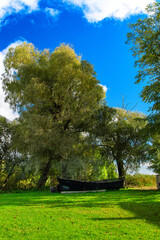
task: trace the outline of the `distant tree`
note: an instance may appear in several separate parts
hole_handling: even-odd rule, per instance
[[[0,165],[2,165],[2,161],[3,162],[5,158],[8,158],[8,156],[10,153],[10,138],[11,132],[10,125],[9,121],[5,118],[6,117],[0,116]]]
[[[32,44],[23,43],[15,48],[10,48],[4,61],[5,71],[3,75],[3,85],[6,95],[6,101],[8,101],[13,109],[18,111],[20,115],[19,124],[20,133],[19,135],[26,150],[29,154],[33,155],[38,159],[37,164],[40,175],[38,189],[44,186],[51,167],[54,161],[60,161],[68,156],[72,150],[73,145],[78,141],[81,133],[92,120],[92,116],[97,109],[102,104],[104,95],[103,89],[98,83],[95,72],[92,65],[88,62],[83,60],[75,54],[74,50],[67,45],[63,44],[52,52],[48,50],[40,51],[35,48]]]
[[[136,59],[135,64],[138,68],[138,73],[136,77],[136,83],[139,83],[143,81],[147,82],[146,86],[143,87],[141,94],[143,101],[153,104],[150,109],[151,113],[149,117],[151,129],[151,131],[160,132],[160,3],[157,2],[150,5],[146,9],[148,16],[142,19],[140,19],[134,24],[130,25],[131,32],[128,33],[128,40],[127,42],[131,44],[131,48],[133,55]]]
[[[123,109],[118,108],[113,110],[117,112],[113,116],[110,122],[105,124],[101,125],[101,128],[97,129],[97,144],[103,153],[107,155],[109,159],[110,159],[117,164],[118,172],[120,178],[125,176],[127,170],[135,170],[139,167],[141,163],[148,161],[149,156],[147,150],[148,144],[145,131],[144,131],[146,124],[145,116],[139,113],[135,112],[128,111]]]
[[[22,169],[23,164],[24,160],[24,156],[17,151],[17,146],[16,148],[14,136],[15,126],[14,122],[11,122],[4,117],[2,116],[0,116],[0,173],[1,177],[0,180],[1,184],[0,185],[0,189],[3,189],[12,175],[14,174],[17,168],[17,167]]]
[[[0,189],[2,189],[2,187],[7,181],[12,173],[14,169],[14,165],[12,163],[12,168],[11,165],[13,157],[11,155],[11,145],[12,147],[11,140],[11,126],[10,122],[5,118],[6,117],[0,116]]]

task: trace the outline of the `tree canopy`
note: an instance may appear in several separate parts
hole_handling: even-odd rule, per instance
[[[148,15],[146,18],[140,19],[134,24],[129,25],[131,30],[128,34],[128,43],[130,43],[132,47],[131,48],[133,54],[136,58],[135,65],[138,69],[138,73],[136,77],[136,83],[139,83],[145,80],[147,84],[144,87],[141,93],[141,96],[144,101],[153,105],[150,109],[151,113],[150,118],[150,124],[154,126],[152,130],[160,131],[160,72],[160,3],[156,2],[156,3],[149,5],[146,10]]]
[[[140,166],[140,164],[147,161],[149,156],[147,150],[148,146],[147,141],[145,130],[146,122],[145,115],[135,112],[128,111],[120,108],[114,108],[115,113],[112,117],[109,122],[104,123],[101,127],[96,133],[97,139],[97,143],[102,152],[107,155],[109,159],[116,162],[118,169],[119,177],[125,177],[127,169],[132,171],[137,170]]]
[[[38,188],[42,188],[51,174],[57,173],[64,177],[92,180],[96,178],[102,179],[108,176],[115,176],[115,162],[117,165],[119,177],[124,177],[128,169],[133,170],[137,169],[142,162],[146,162],[149,158],[147,148],[148,146],[145,128],[147,122],[144,115],[136,112],[127,111],[119,108],[109,108],[104,100],[105,94],[97,79],[93,66],[88,62],[81,59],[69,45],[62,44],[53,51],[46,50],[40,51],[32,44],[24,43],[14,48],[10,48],[4,60],[5,71],[2,77],[3,81],[3,86],[6,96],[6,100],[14,110],[18,110],[19,118],[11,124],[6,119],[0,118],[0,122],[3,126],[0,134],[4,144],[0,150],[2,167],[5,158],[3,152],[9,153],[10,159],[6,159],[5,166],[7,169],[5,183],[13,173],[16,166],[23,171],[25,167],[29,172],[34,173],[39,177]]]
[[[96,74],[92,65],[88,62],[81,59],[70,46],[63,44],[52,52],[48,50],[39,51],[33,44],[24,43],[14,48],[10,48],[4,61],[5,71],[3,75],[3,85],[6,95],[6,101],[8,101],[13,109],[18,111],[20,115],[19,124],[19,136],[23,142],[25,150],[39,158],[41,177],[39,184],[40,188],[45,182],[50,168],[53,161],[59,161],[68,155],[72,149],[73,143],[78,142],[80,134],[92,120],[92,116],[102,103],[105,95],[103,90],[96,78]]]

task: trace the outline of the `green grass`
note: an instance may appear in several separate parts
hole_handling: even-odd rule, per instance
[[[63,240],[68,239],[92,239],[96,240],[103,239],[114,240],[129,239],[154,239],[160,239],[160,192],[151,190],[121,190],[119,191],[110,191],[98,193],[54,194],[47,192],[38,192],[6,193],[0,194],[0,240],[11,239],[15,240],[40,239],[40,240],[53,239]]]

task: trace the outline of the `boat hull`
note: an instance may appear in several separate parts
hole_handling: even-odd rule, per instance
[[[124,187],[124,179],[109,180],[101,181],[89,181],[91,182],[79,181],[73,180],[60,178],[58,177],[57,179],[59,183],[59,184],[58,188],[59,192],[64,191],[78,191],[95,190],[104,190],[102,189],[111,190],[117,190]]]

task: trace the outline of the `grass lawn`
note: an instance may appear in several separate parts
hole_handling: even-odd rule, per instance
[[[63,240],[68,239],[92,239],[96,240],[103,239],[115,240],[128,239],[154,239],[160,239],[160,192],[152,190],[122,190],[118,191],[110,191],[98,193],[53,194],[49,192],[38,192],[6,193],[0,194],[0,240],[9,239],[17,240],[21,239],[38,239],[42,240],[53,239]]]

